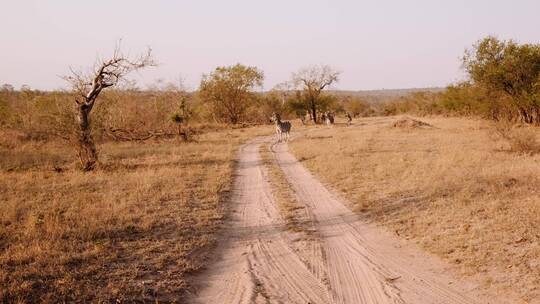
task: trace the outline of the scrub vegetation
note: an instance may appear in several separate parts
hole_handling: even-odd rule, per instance
[[[127,79],[129,72],[156,65],[150,51],[130,59],[118,49],[87,72],[74,71],[68,78],[68,91],[38,91],[26,86],[16,89],[7,83],[0,87],[0,303],[64,302],[175,302],[192,288],[190,275],[205,267],[227,214],[238,148],[253,137],[271,134],[275,127],[269,122],[274,113],[294,122],[289,147],[307,167],[351,201],[351,208],[374,222],[382,224],[401,237],[413,240],[453,264],[463,275],[479,277],[491,289],[517,292],[526,301],[540,298],[540,259],[539,236],[533,228],[539,226],[538,187],[540,104],[540,46],[487,37],[470,47],[461,60],[468,79],[443,88],[359,92],[331,90],[339,80],[340,72],[327,65],[308,66],[291,74],[291,78],[267,91],[263,91],[264,72],[257,67],[238,64],[216,68],[203,76],[199,89],[187,91],[180,82],[159,81],[143,88]],[[265,145],[262,153],[282,215],[290,231],[303,231],[309,226],[282,171]]]

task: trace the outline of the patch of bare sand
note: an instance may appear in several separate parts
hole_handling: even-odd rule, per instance
[[[445,265],[408,243],[394,238],[375,226],[367,223],[350,211],[339,197],[329,191],[306,170],[287,150],[284,144],[273,147],[275,155],[283,172],[297,195],[298,200],[309,212],[319,236],[321,255],[315,253],[311,259],[302,251],[295,250],[294,241],[287,229],[272,195],[258,151],[258,146],[267,139],[259,139],[245,146],[240,155],[232,201],[233,209],[229,228],[221,243],[216,260],[207,271],[198,275],[199,289],[190,300],[196,303],[511,303],[506,301],[488,299],[473,282],[462,282],[450,276]],[[324,269],[317,272],[313,269]]]
[[[287,145],[279,145],[276,149],[276,155],[283,170],[301,202],[305,203],[316,219],[316,227],[322,239],[326,260],[325,262],[329,278],[329,285],[332,303],[512,303],[502,299],[496,300],[485,294],[476,283],[458,280],[447,273],[448,267],[437,259],[426,254],[412,244],[395,238],[374,225],[369,224],[347,208],[341,198],[332,193],[306,170],[287,149]]]
[[[199,290],[189,300],[195,303],[329,303],[328,291],[323,281],[309,269],[291,245],[291,237],[286,230],[286,224],[281,218],[271,192],[259,154],[260,139],[248,144],[241,149],[233,192],[230,224],[218,250],[219,255],[207,271],[198,276]]]

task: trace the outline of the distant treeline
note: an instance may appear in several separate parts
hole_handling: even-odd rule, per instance
[[[114,88],[103,92],[92,115],[92,132],[97,140],[145,139],[154,136],[172,136],[178,131],[178,124],[194,129],[217,124],[255,124],[268,123],[273,112],[279,113],[285,118],[301,118],[306,122],[313,119],[312,110],[316,107],[316,114],[331,112],[339,116],[348,113],[354,117],[412,113],[420,115],[439,114],[445,115],[476,116],[497,121],[501,120],[540,125],[540,46],[536,44],[519,44],[513,41],[501,41],[493,37],[487,37],[477,43],[463,55],[462,64],[469,76],[466,81],[451,85],[446,88],[372,91],[363,92],[322,90],[329,84],[338,81],[338,73],[326,66],[313,67],[295,74],[293,80],[296,85],[290,86],[285,83],[268,92],[257,92],[256,87],[260,86],[264,77],[263,72],[254,67],[239,65],[219,68],[203,77],[199,91],[187,92],[177,85],[161,84],[147,90]],[[20,136],[35,139],[55,137],[66,138],[76,129],[74,101],[76,92],[68,91],[43,92],[26,87],[16,91],[11,85],[3,85],[0,89],[0,127],[4,130],[16,130]]]
[[[146,138],[151,134],[175,136],[177,129],[178,119],[187,127],[191,127],[195,133],[199,129],[230,123],[227,115],[223,115],[222,110],[216,111],[213,103],[207,102],[199,92],[187,92],[173,85],[157,90],[134,90],[114,89],[102,93],[92,116],[92,132],[98,141]],[[19,137],[28,139],[41,140],[56,138],[68,139],[76,126],[76,111],[73,100],[75,96],[70,92],[60,91],[18,90],[5,86],[0,91],[0,129],[16,131]],[[245,102],[237,123],[242,125],[267,124],[273,112],[281,113],[284,118],[291,119],[305,117],[307,110],[299,93],[291,92],[272,91],[245,96],[250,102]],[[318,112],[332,112],[339,115],[348,112],[355,116],[376,115],[376,107],[363,98],[354,96],[324,93],[318,103]]]

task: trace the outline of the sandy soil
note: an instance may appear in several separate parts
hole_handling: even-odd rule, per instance
[[[306,239],[287,230],[272,196],[272,191],[259,155],[259,146],[272,139],[260,138],[245,145],[240,152],[236,178],[232,195],[232,209],[230,223],[220,244],[214,261],[206,271],[197,276],[197,291],[187,300],[194,303],[511,303],[500,299],[494,300],[487,295],[473,282],[464,282],[450,276],[446,265],[407,242],[397,239],[380,228],[368,223],[348,209],[344,200],[329,190],[310,174],[287,150],[287,144],[273,145],[274,155],[301,203],[305,205],[315,231],[311,235],[310,242],[301,242],[304,246],[298,246],[299,239]]]

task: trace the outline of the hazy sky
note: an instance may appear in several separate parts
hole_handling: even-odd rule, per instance
[[[57,76],[67,74],[70,66],[81,67],[91,66],[98,55],[105,56],[111,53],[117,40],[122,37],[124,49],[134,54],[151,47],[160,66],[135,75],[142,87],[160,78],[173,81],[181,75],[191,89],[197,88],[201,75],[220,65],[230,65],[238,62],[259,67],[266,73],[265,89],[290,78],[290,74],[303,66],[322,63],[331,65],[342,72],[341,80],[336,88],[353,90],[368,89],[442,86],[463,78],[459,59],[465,49],[481,38],[489,34],[504,38],[513,38],[520,42],[540,42],[540,1],[536,0],[416,0],[324,1],[320,0],[300,1],[215,0],[171,1],[98,0],[86,1],[62,0],[0,0],[0,83],[10,83],[18,87],[24,83],[38,89],[56,89],[66,84]]]

